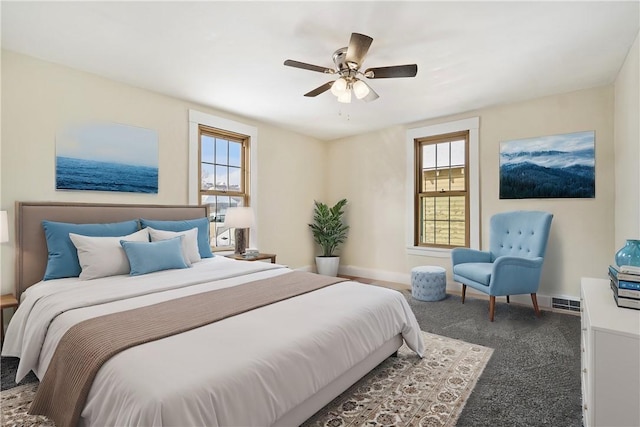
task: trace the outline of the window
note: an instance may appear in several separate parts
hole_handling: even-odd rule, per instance
[[[205,204],[209,206],[210,218],[210,240],[213,251],[232,250],[235,245],[235,229],[227,229],[223,226],[226,209],[231,206],[250,206],[254,213],[254,217],[258,219],[258,198],[257,165],[258,131],[256,127],[240,122],[194,110],[189,110],[189,159],[188,182],[188,204]],[[257,221],[249,230],[250,246],[259,247],[257,228]]]
[[[415,139],[415,229],[414,246],[420,246],[450,248],[457,247],[469,247],[469,223],[468,172],[467,165],[469,132],[465,131],[444,135]]]
[[[248,150],[249,140],[248,136],[200,125],[199,130],[199,161],[200,203],[211,207],[209,212],[211,221],[210,236],[211,245],[213,249],[228,249],[235,245],[234,238],[235,230],[224,227],[224,221],[226,212],[229,207],[249,206],[248,163]]]
[[[480,223],[479,148],[479,116],[464,119],[407,129],[405,142],[406,152],[406,234],[407,254],[448,259],[452,247],[456,247],[451,241],[451,231],[445,244],[443,235],[436,239],[437,234],[431,234],[433,243],[420,242],[420,226],[427,232],[423,234],[428,237],[430,228],[444,228],[443,218],[438,215],[444,212],[451,216],[451,199],[447,211],[440,211],[437,202],[444,208],[446,199],[441,197],[458,197],[462,180],[460,168],[450,145],[457,135],[466,135],[464,181],[466,196],[465,214],[466,240],[465,246],[475,249],[480,249]],[[427,152],[433,150],[432,164],[428,159],[428,153],[423,156],[422,150],[417,150],[417,140],[426,146],[433,145],[433,148],[424,148]],[[427,158],[425,165],[426,182],[422,182],[422,166],[423,158]],[[459,199],[453,199],[454,220],[460,216],[454,208]],[[461,225],[449,217],[449,228]],[[430,174],[435,175],[433,187],[429,187],[430,183]],[[425,210],[419,211],[419,202],[425,204]],[[442,187],[435,184],[439,182],[445,186],[445,192],[441,193]],[[421,222],[421,213],[428,222]],[[454,230],[454,239],[453,243],[457,243]],[[426,210],[432,202],[431,210]],[[458,148],[453,148],[455,154]],[[444,136],[444,140],[438,139]]]

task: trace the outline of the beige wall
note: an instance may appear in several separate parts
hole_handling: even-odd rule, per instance
[[[314,199],[322,200],[325,196],[325,186],[326,144],[303,136],[288,134],[278,128],[260,127],[259,173],[259,216],[261,220],[259,231],[260,248],[266,252],[276,253],[278,262],[294,268],[312,266],[316,251],[311,232],[307,224],[312,220],[313,206]]]
[[[344,266],[356,266],[364,273],[368,270],[380,278],[408,278],[409,269],[418,265],[439,265],[451,270],[449,257],[435,258],[406,254],[405,225],[411,218],[405,199],[406,184],[405,173],[405,129],[480,116],[480,213],[482,248],[488,247],[488,220],[494,213],[518,209],[546,210],[553,213],[554,217],[540,291],[544,295],[578,296],[580,276],[606,277],[607,267],[613,256],[614,191],[613,126],[613,87],[607,86],[486,109],[445,118],[417,123],[330,142],[328,160],[330,166],[328,198],[334,201],[344,196],[349,200],[350,234],[342,253]],[[596,199],[499,200],[499,143],[506,140],[574,132],[596,130]]]
[[[376,270],[380,272],[405,272],[409,265],[405,251],[405,226],[406,216],[404,184],[406,174],[404,145],[405,131],[403,127],[392,127],[382,131],[329,142],[328,166],[330,170],[327,176],[328,188],[328,202],[332,204],[343,198],[347,198],[346,220],[350,227],[349,234],[345,244],[338,251],[341,256],[341,264]],[[387,280],[400,280],[392,275],[386,277],[376,277]]]
[[[15,201],[62,201],[116,203],[187,204],[188,138],[188,108],[245,123],[258,128],[259,187],[258,202],[259,209],[258,220],[260,249],[278,254],[278,261],[294,267],[310,265],[314,252],[313,242],[307,224],[311,217],[313,199],[324,197],[324,182],[326,145],[318,140],[216,110],[129,86],[93,75],[3,50],[2,55],[2,80],[1,209],[8,210],[12,224]],[[121,123],[156,130],[159,138],[159,193],[155,195],[103,192],[55,191],[55,133],[71,122],[93,120]],[[10,243],[1,245],[2,293],[12,292],[14,265],[13,246],[15,242],[13,230],[10,226]]]
[[[615,247],[619,248],[623,246],[625,239],[640,239],[640,86],[639,82],[640,76],[639,61],[640,45],[640,34],[636,39],[615,82],[614,132],[615,148],[615,161],[614,166],[616,182],[615,189]]]

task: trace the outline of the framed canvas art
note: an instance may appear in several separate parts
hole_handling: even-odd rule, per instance
[[[507,141],[500,143],[500,199],[551,198],[595,198],[595,131],[585,131],[573,133]]]
[[[85,123],[85,124],[70,126],[56,134],[56,190],[79,190],[145,193],[158,193],[158,137],[155,131],[143,128],[113,123]]]

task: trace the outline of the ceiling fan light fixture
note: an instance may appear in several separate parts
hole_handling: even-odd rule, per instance
[[[357,99],[362,99],[367,96],[370,92],[370,89],[368,85],[364,82],[360,80],[357,80],[353,85],[353,91]]]
[[[337,96],[337,98],[338,102],[345,103],[350,103],[351,101],[351,91],[349,90],[347,90]]]
[[[284,65],[291,67],[328,74],[335,74],[335,80],[330,81],[304,94],[305,97],[315,97],[330,90],[333,95],[337,97],[339,102],[350,103],[352,98],[352,89],[357,99],[367,102],[375,101],[380,96],[365,81],[365,79],[381,79],[411,77],[417,76],[417,64],[409,64],[369,68],[361,72],[361,67],[372,43],[373,39],[366,35],[358,33],[352,33],[348,46],[336,50],[333,55],[334,68],[328,68],[289,59],[285,60]]]
[[[348,85],[346,80],[342,77],[341,77],[335,81],[332,85],[331,87],[331,91],[335,96],[339,96],[345,92],[349,92],[348,89]]]

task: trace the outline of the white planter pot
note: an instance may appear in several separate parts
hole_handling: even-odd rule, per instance
[[[314,259],[316,259],[316,265],[318,274],[329,276],[333,276],[333,277],[337,276],[340,258],[336,256],[332,257],[324,257],[318,256]]]

